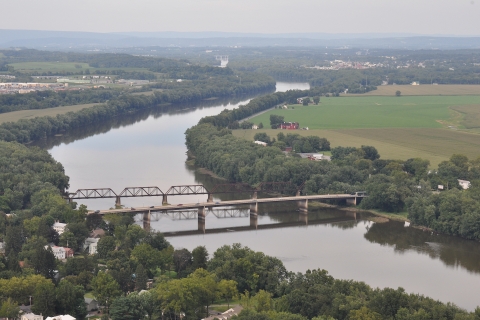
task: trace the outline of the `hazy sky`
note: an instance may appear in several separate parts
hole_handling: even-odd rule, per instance
[[[211,31],[269,33],[320,32],[329,33],[404,33],[470,35],[480,35],[480,0],[280,0],[12,0],[0,0],[0,29],[19,29],[104,32],[149,31]]]

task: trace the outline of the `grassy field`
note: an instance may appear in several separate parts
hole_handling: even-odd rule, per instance
[[[293,105],[294,109],[274,109],[248,120],[257,124],[261,122],[265,125],[269,125],[269,118],[271,114],[277,114],[285,117],[285,121],[299,122],[301,127],[308,127],[312,129],[342,129],[365,128],[441,128],[452,124],[453,111],[450,107],[466,105],[473,105],[478,104],[480,96],[408,96],[404,97],[370,96],[360,97],[322,97],[320,105]]]
[[[480,85],[421,85],[417,86],[407,85],[390,85],[386,86],[378,86],[377,90],[371,91],[365,94],[357,95],[353,95],[348,94],[347,96],[395,96],[396,90],[401,91],[402,96],[423,96],[427,95],[431,96],[438,95],[444,96],[449,95],[480,95]]]
[[[88,63],[72,62],[23,62],[21,63],[16,63],[10,64],[16,71],[23,72],[35,72],[35,71],[40,73],[45,72],[80,72],[89,69],[90,73],[94,74],[96,70],[121,70],[133,72],[134,71],[139,71],[151,73],[151,72],[144,68],[98,68],[90,67]],[[80,66],[81,68],[76,67]]]
[[[480,136],[478,132],[480,125],[480,96],[405,96],[401,97],[389,96],[360,96],[358,97],[322,98],[321,104],[317,106],[313,105],[308,106],[294,105],[294,109],[275,109],[248,120],[257,124],[261,122],[268,127],[270,114],[276,114],[284,116],[286,121],[296,121],[300,123],[300,127],[309,127],[310,130],[302,130],[290,131],[303,135],[313,135],[327,138],[331,143],[332,147],[341,146],[354,146],[369,145],[376,146],[383,159],[398,159],[405,160],[410,158],[419,157],[429,159],[433,168],[455,153],[465,154],[470,158],[476,158],[480,156]],[[270,137],[275,137],[281,130],[235,130],[233,134],[251,141],[255,133],[265,131]]]
[[[285,133],[297,133],[303,136],[311,135],[323,137],[330,141],[332,147],[343,146],[359,147],[363,145],[371,145],[377,147],[382,159],[393,159],[406,160],[410,158],[418,157],[430,160],[432,167],[436,167],[440,162],[448,159],[452,154],[457,153],[464,154],[472,159],[480,156],[480,135],[471,133],[460,132],[446,129],[425,129],[419,128],[413,129],[394,128],[390,129],[363,129],[341,130],[320,130],[322,129],[311,130],[281,131]],[[238,137],[253,141],[253,136],[259,132],[265,132],[271,137],[275,137],[281,130],[264,129],[259,130],[234,130],[233,134]]]
[[[7,122],[14,122],[23,119],[29,119],[37,117],[50,116],[55,116],[58,114],[64,114],[72,111],[75,112],[85,108],[89,108],[98,104],[99,103],[93,103],[91,104],[84,104],[69,106],[60,107],[44,109],[32,110],[24,110],[5,113],[0,114],[0,124]]]

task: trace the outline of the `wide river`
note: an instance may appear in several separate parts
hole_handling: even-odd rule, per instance
[[[363,281],[374,287],[403,287],[407,292],[423,294],[445,302],[450,301],[471,311],[480,303],[480,244],[453,237],[433,235],[411,228],[405,228],[401,222],[375,223],[369,221],[367,215],[357,215],[356,219],[343,211],[328,209],[309,209],[308,220],[296,212],[295,207],[289,205],[273,206],[262,206],[257,221],[250,221],[248,211],[241,207],[236,211],[220,210],[209,212],[204,225],[199,225],[194,214],[152,214],[151,228],[167,233],[168,239],[175,248],[186,248],[190,250],[200,245],[205,245],[211,254],[220,246],[238,243],[282,260],[289,271],[299,272],[319,268],[328,270],[333,277]],[[200,172],[196,168],[186,164],[186,148],[184,142],[184,132],[202,117],[217,114],[225,108],[232,109],[250,101],[246,98],[240,101],[228,101],[216,100],[186,106],[180,111],[173,111],[163,108],[156,108],[133,115],[118,118],[45,141],[40,145],[49,150],[55,159],[61,162],[70,178],[70,189],[108,187],[119,193],[124,187],[145,186],[157,186],[164,191],[173,185],[204,184],[208,187],[220,182]],[[122,198],[122,204],[128,207],[154,205],[161,203],[161,198]],[[114,206],[114,199],[81,201],[91,209],[104,209]],[[277,83],[277,92],[292,89],[306,89],[310,86],[305,83]],[[169,202],[175,204],[206,200],[197,196],[169,197]],[[137,216],[138,223],[142,224],[141,216]]]

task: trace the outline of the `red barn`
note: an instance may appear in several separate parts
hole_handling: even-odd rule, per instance
[[[284,122],[280,125],[280,129],[282,129],[295,130],[299,128],[299,123],[297,122]]]

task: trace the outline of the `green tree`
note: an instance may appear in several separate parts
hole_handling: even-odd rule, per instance
[[[83,319],[87,314],[84,297],[85,292],[82,286],[77,286],[67,281],[62,280],[56,289],[56,306],[57,314],[69,314],[73,316],[78,319]]]
[[[17,319],[19,314],[20,310],[17,303],[10,298],[6,298],[0,305],[0,317],[3,317],[9,319]]]
[[[56,300],[55,291],[55,285],[50,281],[48,282],[43,282],[37,285],[34,292],[33,297],[33,302],[32,311],[37,314],[41,314],[45,316],[51,316],[55,314],[55,304]]]
[[[205,269],[207,268],[208,258],[208,252],[205,246],[198,246],[192,250],[192,269],[195,270],[201,268]]]
[[[401,91],[397,90],[395,93],[395,94],[397,97],[401,96]]]
[[[349,314],[349,319],[354,320],[380,320],[382,319],[381,315],[371,310],[364,306],[357,310],[351,310]]]
[[[100,238],[97,245],[97,253],[100,258],[107,258],[110,252],[112,252],[115,250],[116,246],[115,238],[112,236],[105,236],[101,238]]]
[[[270,124],[272,129],[276,129],[278,128],[280,124],[284,122],[284,117],[282,116],[272,114],[271,116],[270,114]]]
[[[108,312],[109,307],[115,299],[121,295],[121,291],[119,285],[112,276],[107,273],[103,272],[99,272],[92,280],[91,285],[93,290],[92,292],[95,298],[96,298],[100,305],[105,306]]]
[[[219,289],[220,297],[226,300],[227,300],[227,302],[228,308],[230,308],[229,303],[230,301],[238,296],[237,283],[233,280],[228,280],[222,279],[219,283],[218,285]]]
[[[135,272],[135,289],[138,291],[146,289],[148,278],[148,276],[142,264],[138,264],[138,265]]]
[[[319,105],[318,104],[320,101],[320,97],[319,96],[315,96],[313,99],[313,103],[314,101],[315,105]]]

